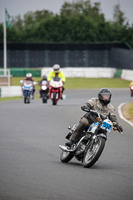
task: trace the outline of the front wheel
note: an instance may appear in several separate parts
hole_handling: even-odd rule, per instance
[[[25,103],[30,103],[30,97],[26,95],[25,97],[24,95],[24,103],[27,104]]]
[[[56,97],[57,93],[55,91],[53,94],[53,105],[56,105],[57,104]]]
[[[24,102],[26,105],[27,101],[27,96],[24,96]]]
[[[89,168],[93,165],[95,164],[95,163],[99,158],[104,148],[106,140],[104,139],[106,138],[98,137],[96,141],[94,142],[93,147],[90,151],[89,146],[86,152],[85,153],[83,161],[83,164],[85,168]]]
[[[69,152],[62,151],[60,156],[60,160],[65,163],[68,163],[73,157],[73,155]]]
[[[42,103],[47,103],[47,94],[46,93],[42,93]]]

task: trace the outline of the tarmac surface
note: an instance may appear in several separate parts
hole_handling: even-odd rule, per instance
[[[124,131],[122,135],[117,132],[113,132],[109,133],[105,148],[100,158],[92,168],[88,169],[84,168],[82,163],[73,158],[69,163],[65,164],[60,161],[60,155],[61,151],[58,146],[59,144],[63,145],[66,141],[65,137],[68,132],[67,127],[71,126],[79,121],[80,117],[84,115],[84,112],[80,109],[81,105],[89,99],[89,98],[97,96],[98,89],[90,90],[64,90],[67,97],[67,99],[58,101],[57,106],[53,106],[50,99],[47,104],[43,104],[41,99],[32,100],[30,104],[24,104],[23,100],[8,101],[0,103],[0,186],[0,200],[83,200],[133,200],[133,127],[129,124],[119,118],[117,111],[119,105],[124,102],[132,102],[128,89],[112,89],[112,104],[115,106],[118,120],[123,127]]]

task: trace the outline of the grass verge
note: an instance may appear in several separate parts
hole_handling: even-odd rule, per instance
[[[129,113],[132,118],[133,118],[133,103],[130,103],[128,110]]]
[[[125,80],[118,78],[111,78],[113,79],[107,78],[67,78],[65,85],[65,88],[68,89],[78,89],[101,88],[105,87],[112,88],[127,88],[129,85],[130,81]],[[12,80],[12,85],[15,86],[21,85],[19,81],[24,79],[21,77],[13,77]],[[41,79],[41,77],[37,77],[33,79],[38,83]],[[39,90],[39,86],[37,83],[36,88],[36,90]]]
[[[4,97],[0,98],[0,102],[12,100],[17,100],[23,98],[21,97],[17,96],[19,97]]]

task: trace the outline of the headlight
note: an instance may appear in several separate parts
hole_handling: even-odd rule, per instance
[[[42,90],[46,90],[48,88],[46,86],[42,86]]]
[[[132,91],[133,90],[133,86],[131,86]]]

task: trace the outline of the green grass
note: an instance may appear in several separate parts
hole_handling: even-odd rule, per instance
[[[129,109],[129,113],[131,116],[132,118],[133,116],[133,103],[130,103]]]
[[[105,87],[112,88],[128,88],[129,86],[130,81],[119,79],[121,78],[112,78],[114,79],[106,78],[67,78],[65,85],[65,88],[68,89],[79,89],[96,88],[101,88]],[[23,80],[22,77],[13,77],[12,80],[13,85],[16,86],[21,85],[20,82],[20,80]],[[38,83],[41,79],[41,77],[37,77],[33,79]],[[39,90],[39,86],[37,83],[36,88],[36,90]]]
[[[14,97],[4,97],[0,98],[0,102],[8,101],[13,100],[20,100],[21,99],[22,101],[22,97],[18,96]],[[35,99],[38,99],[39,98],[39,94],[36,94],[35,97]]]
[[[68,89],[81,89],[86,88],[84,89],[91,88],[101,88],[105,87],[112,88],[126,88],[130,85],[129,84],[130,81],[120,79],[116,78],[111,79],[107,78],[67,78],[67,83],[66,81],[65,88]]]
[[[15,100],[22,99],[22,97],[2,97],[4,98],[0,98],[0,102],[6,101],[9,100],[7,101],[11,100]]]

